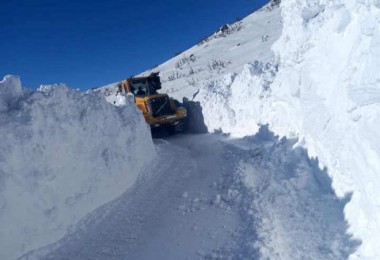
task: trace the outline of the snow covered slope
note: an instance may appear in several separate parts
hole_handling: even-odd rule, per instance
[[[142,75],[149,75],[150,73],[159,71],[163,87],[162,92],[168,93],[172,96],[180,100],[184,97],[192,98],[202,86],[206,86],[211,82],[216,80],[222,78],[224,74],[232,72],[240,72],[245,64],[256,61],[267,62],[273,60],[274,54],[270,49],[272,45],[279,37],[281,33],[281,23],[280,10],[277,5],[270,3],[259,11],[254,13],[243,19],[232,24],[227,24],[222,27],[212,35],[204,39],[195,46],[187,50],[158,66],[141,74]],[[101,88],[112,104],[114,99],[112,94],[116,93],[116,82]]]
[[[152,71],[159,71],[163,85],[163,91],[167,92],[171,95],[180,100],[184,97],[192,98],[198,91],[202,87],[206,87],[212,82],[222,78],[224,74],[231,73],[240,72],[245,64],[257,61],[264,62],[269,62],[274,58],[274,54],[269,47],[279,38],[282,28],[280,16],[280,9],[276,6],[272,8],[270,4],[260,10],[233,24],[222,26],[219,30],[196,45],[154,69],[142,74],[148,74]]]
[[[96,93],[82,93],[63,86],[46,87],[37,92],[22,88],[19,78],[14,76],[7,76],[0,83],[0,183],[0,259],[14,259],[29,251],[49,244],[63,237],[69,228],[90,212],[107,202],[116,198],[134,183],[138,175],[155,156],[155,151],[150,136],[150,132],[141,114],[136,108],[132,100],[125,99],[126,106],[115,107],[107,103],[102,96]]]

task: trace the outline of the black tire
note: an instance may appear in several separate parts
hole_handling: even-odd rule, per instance
[[[181,133],[186,131],[186,124],[185,119],[183,119],[179,121],[174,127],[176,133]]]
[[[175,126],[171,125],[167,125],[166,127],[166,131],[169,136],[174,135],[176,133]]]

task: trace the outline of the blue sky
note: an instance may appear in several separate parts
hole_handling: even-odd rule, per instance
[[[238,17],[244,17],[265,4],[269,0],[164,0],[160,1],[146,0],[63,0],[0,0],[0,73],[0,79],[7,74],[15,74],[20,76],[24,86],[35,88],[42,84],[65,83],[74,88],[86,89],[118,81],[162,63],[178,52],[189,48],[224,24],[233,22]]]

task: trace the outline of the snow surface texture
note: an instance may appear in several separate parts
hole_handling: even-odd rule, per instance
[[[201,89],[198,97],[202,105],[206,124],[210,130],[217,129],[239,136],[250,134],[257,131],[257,124],[269,124],[270,128],[278,134],[299,138],[299,144],[307,147],[310,155],[318,157],[322,166],[326,166],[332,179],[335,192],[341,197],[353,192],[352,200],[345,209],[346,217],[350,225],[350,230],[363,244],[351,258],[380,259],[379,239],[380,227],[380,177],[380,135],[378,129],[380,125],[380,75],[378,71],[380,58],[380,12],[378,2],[342,1],[298,1],[286,0],[281,3],[284,26],[282,36],[274,46],[278,62],[273,65],[258,62],[245,66],[243,73],[226,75],[223,80],[210,83],[208,87]]]
[[[242,207],[241,214],[247,222],[240,225],[247,228],[238,244],[243,246],[238,256],[256,255],[275,259],[288,258],[340,259],[347,257],[365,259],[380,259],[379,235],[380,227],[380,179],[376,177],[380,171],[380,136],[376,130],[380,123],[380,111],[379,76],[378,72],[380,52],[379,25],[379,1],[351,1],[283,0],[281,9],[270,4],[261,10],[234,24],[225,26],[195,46],[154,69],[159,71],[164,84],[162,92],[166,92],[179,99],[186,97],[185,106],[197,108],[188,112],[205,123],[209,131],[222,131],[235,137],[250,136],[259,131],[259,124],[268,124],[270,129],[277,134],[298,139],[297,144],[273,140],[265,143],[246,140],[242,145],[249,155],[237,151],[231,152],[230,156],[241,156],[236,159],[237,167],[229,176],[235,180],[226,183],[237,186],[215,196],[215,203],[219,205],[232,200]],[[117,105],[121,104],[114,87],[115,83],[103,88],[109,102]],[[156,240],[144,240],[136,246],[143,248],[146,241],[151,242],[154,250],[163,239],[158,231]],[[217,250],[210,256],[207,251],[201,256],[213,258],[228,256],[227,252]],[[11,103],[13,92],[7,93],[0,109]],[[351,240],[349,235],[344,234],[347,229],[344,218],[348,221],[350,231],[357,240]],[[127,254],[122,245],[115,253]],[[150,234],[137,229],[145,239]],[[318,160],[309,160],[309,156],[318,156]],[[327,175],[331,176],[333,189],[330,189],[330,181]],[[95,243],[102,242],[98,237],[94,236]],[[194,198],[193,202],[197,204],[200,199]],[[185,192],[182,197],[192,196]],[[109,226],[101,226],[108,231]],[[148,215],[144,215],[150,224]],[[126,230],[132,227],[125,225]]]
[[[305,146],[311,156],[318,156],[321,167],[326,166],[333,181],[334,190],[341,199],[353,192],[350,203],[345,207],[345,214],[350,226],[349,231],[362,241],[362,245],[351,258],[380,259],[379,235],[380,231],[380,163],[380,135],[378,130],[380,123],[380,75],[378,71],[380,63],[380,1],[351,1],[283,0],[280,8],[264,8],[242,20],[239,25],[233,24],[231,32],[222,37],[219,31],[199,44],[154,69],[160,72],[164,83],[163,90],[180,99],[184,97],[200,103],[206,125],[210,131],[221,131],[236,136],[250,135],[258,131],[258,124],[269,124],[270,129],[281,136],[296,137],[300,141],[294,146]],[[274,42],[273,52],[269,49]]]
[[[305,149],[301,148],[293,149],[294,140],[274,136],[266,127],[262,127],[257,135],[239,139],[232,139],[218,134],[177,135],[165,140],[156,138],[157,159],[133,187],[117,199],[93,212],[64,238],[56,243],[26,255],[22,259],[29,260],[36,259],[53,260],[82,259],[228,259],[346,259],[349,254],[355,251],[357,244],[346,232],[347,224],[344,218],[343,208],[350,197],[341,200],[334,194],[326,169],[319,169],[318,162],[308,157]]]
[[[126,106],[115,107],[105,102],[104,97],[96,93],[82,93],[63,86],[42,87],[40,91],[35,92],[22,88],[19,78],[14,76],[7,76],[0,83],[0,203],[0,259],[14,259],[29,251],[53,242],[63,237],[70,227],[75,224],[88,213],[119,196],[134,183],[139,173],[155,157],[155,151],[150,138],[150,132],[141,114],[130,99],[125,99]]]
[[[279,73],[272,87],[273,96],[267,104],[262,120],[268,122],[276,132],[283,134],[297,133],[300,140],[308,147],[310,154],[319,158],[322,164],[327,166],[332,177],[335,192],[341,197],[348,193],[353,192],[352,200],[344,210],[350,225],[350,232],[362,240],[362,245],[352,258],[380,259],[379,235],[380,231],[380,134],[378,130],[380,125],[380,75],[378,71],[380,63],[380,1],[303,1],[287,0],[282,3],[284,27],[282,36],[274,47],[280,63]],[[270,119],[265,120],[264,115]]]
[[[346,259],[354,251],[361,242],[351,238],[347,233],[347,224],[344,218],[343,208],[349,200],[349,196],[342,199],[337,198],[331,187],[331,180],[328,175],[327,169],[320,169],[317,160],[309,158],[306,150],[300,147],[292,149],[296,140],[278,137],[268,130],[267,126],[262,126],[257,134],[240,139],[233,139],[228,142],[234,147],[229,156],[235,159],[235,171],[228,179],[234,179],[232,187],[229,187],[225,201],[234,200],[239,206],[245,229],[243,235],[238,242],[241,248],[238,259]]]

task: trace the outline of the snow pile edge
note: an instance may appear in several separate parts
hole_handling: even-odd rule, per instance
[[[155,157],[154,146],[150,136],[150,132],[141,114],[137,109],[132,100],[125,99],[126,106],[115,107],[108,103],[100,93],[83,93],[63,86],[48,88],[35,92],[22,88],[19,77],[7,76],[0,83],[0,221],[2,225],[0,236],[0,259],[14,259],[29,251],[49,244],[63,237],[69,227],[75,224],[88,213],[119,196],[134,183],[138,175]]]

